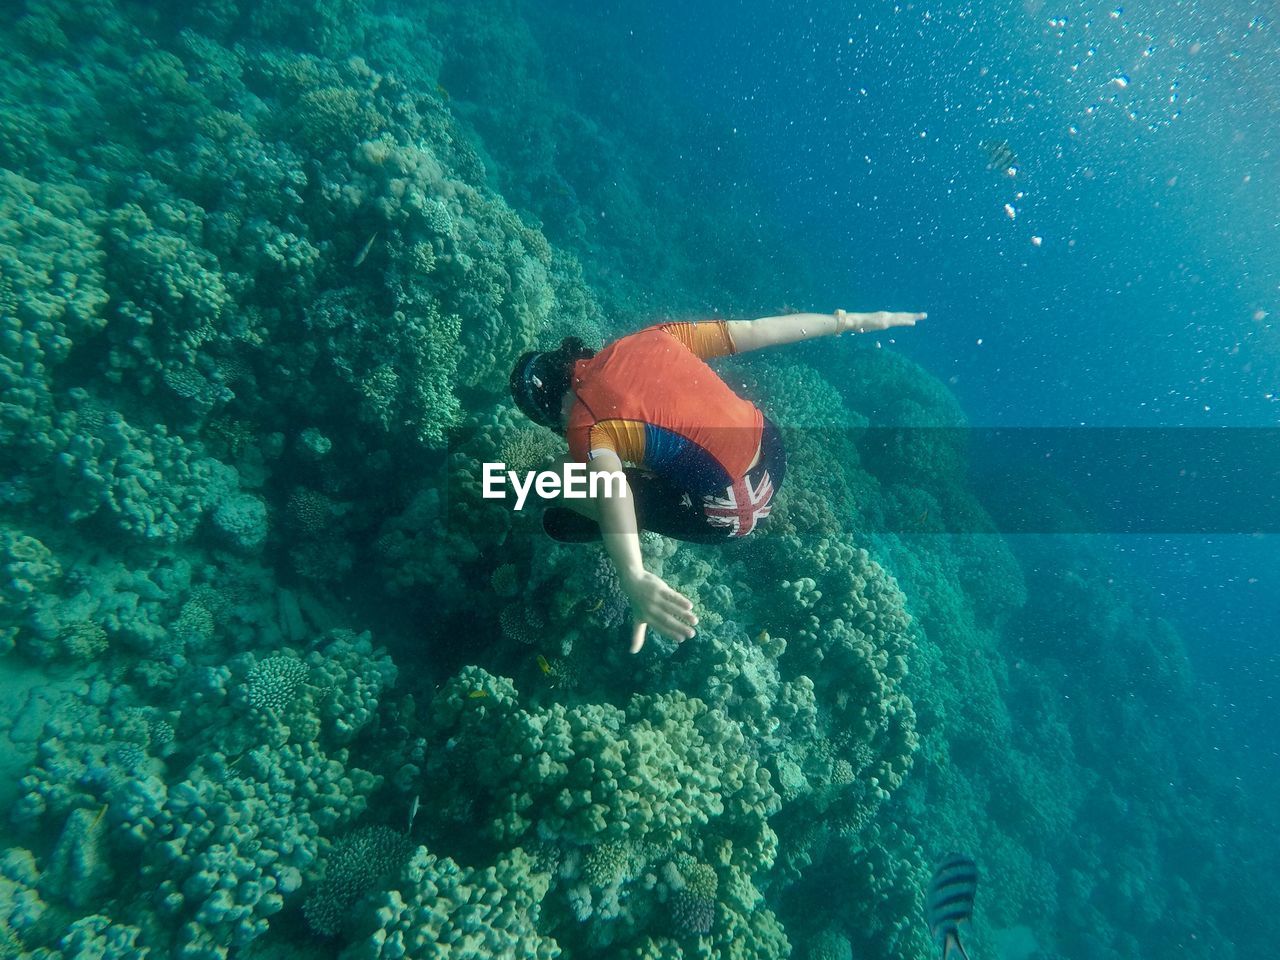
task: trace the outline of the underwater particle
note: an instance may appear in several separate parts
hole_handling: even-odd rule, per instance
[[[292,657],[278,656],[265,659],[254,665],[247,678],[247,697],[250,705],[273,713],[281,711],[293,700],[301,686],[309,676],[309,669],[305,663]]]
[[[1043,242],[1043,238],[1037,235],[1033,235],[1031,238],[1031,242],[1033,246],[1040,247]]]
[[[1012,204],[1006,203],[1004,206],[1004,211],[1009,220],[1016,220],[1017,212]]]
[[[1111,83],[1118,88],[1122,89],[1126,88],[1130,85],[1130,81],[1127,75],[1121,74],[1112,79]]]
[[[389,874],[403,865],[412,850],[412,842],[404,835],[383,825],[358,829],[338,842],[325,864],[324,876],[316,890],[303,905],[303,913],[313,931],[322,936],[333,937],[339,933],[351,907]]]

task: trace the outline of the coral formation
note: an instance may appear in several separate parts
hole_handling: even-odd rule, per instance
[[[726,200],[651,145],[698,141],[639,58],[600,35],[601,59],[558,56],[590,28],[510,3],[201,0],[186,6],[35,0],[0,11],[0,457],[0,649],[7,667],[0,758],[8,810],[0,856],[0,956],[225,958],[238,956],[735,958],[929,956],[920,900],[937,850],[979,850],[985,884],[974,955],[1024,924],[1046,955],[1207,957],[1259,952],[1276,940],[1263,899],[1274,839],[1245,829],[1251,815],[1215,762],[1181,641],[1082,544],[1045,556],[999,537],[965,479],[964,413],[945,385],[893,350],[851,349],[821,370],[801,359],[734,359],[731,379],[781,426],[789,453],[788,480],[761,535],[714,551],[645,535],[644,564],[694,601],[700,634],[681,646],[654,634],[640,657],[624,652],[630,605],[602,548],[550,543],[531,518],[484,500],[477,480],[486,461],[533,470],[564,452],[557,436],[520,418],[504,394],[508,368],[521,351],[575,335],[594,345],[663,313],[702,315],[782,300],[807,281],[781,252],[761,271],[759,238],[778,243],[724,153]]]

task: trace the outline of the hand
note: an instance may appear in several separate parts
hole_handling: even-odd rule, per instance
[[[630,648],[631,653],[637,653],[644,645],[647,625],[652,624],[655,629],[668,636],[680,641],[692,638],[695,632],[693,628],[698,622],[691,601],[669,586],[660,578],[650,572],[642,572],[634,577],[624,580],[622,586],[630,601],[634,620]]]
[[[843,310],[835,310],[836,335],[849,331],[860,332],[878,331],[901,326],[913,326],[918,321],[927,317],[927,313],[913,313],[880,311],[864,313],[847,312]]]

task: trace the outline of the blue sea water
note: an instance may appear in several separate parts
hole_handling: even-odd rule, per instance
[[[631,55],[662,69],[677,96],[705,118],[709,131],[695,142],[668,146],[681,162],[712,165],[723,151],[742,158],[736,178],[712,179],[707,190],[760,198],[780,239],[810,264],[814,285],[792,296],[804,304],[831,298],[932,312],[921,329],[889,340],[948,382],[974,425],[1024,427],[1273,428],[1280,402],[1276,308],[1280,287],[1277,97],[1280,89],[1275,11],[1260,3],[743,4],[575,4],[572,9]],[[1183,632],[1199,676],[1210,687],[1224,738],[1240,749],[1238,774],[1264,791],[1280,770],[1274,739],[1280,675],[1274,641],[1276,581],[1271,503],[1262,516],[1232,517],[1210,537],[1185,524],[1143,535],[1096,538]],[[1007,142],[1018,172],[990,169],[984,144]],[[1257,489],[1274,489],[1278,465],[1269,457],[1251,461]],[[1206,530],[1226,510],[1205,506]]]
[[[1,788],[0,957],[936,957],[922,904],[933,862],[956,848],[977,861],[982,879],[966,942],[972,958],[1243,957],[1274,945],[1280,679],[1275,428],[1280,393],[1280,24],[1266,3],[962,3],[202,0],[185,5],[31,0],[0,10],[0,344]],[[699,637],[625,653],[626,598],[600,549],[550,544],[534,520],[478,499],[474,474],[490,458],[537,467],[560,455],[559,440],[520,417],[506,397],[506,373],[522,350],[578,334],[597,346],[658,319],[761,316],[836,309],[928,311],[917,328],[794,345],[722,369],[783,427],[791,455],[784,498],[762,536],[722,550],[646,540],[646,564],[696,603]]]
[[[895,343],[953,387],[973,424],[1015,426],[1272,428],[1278,415],[1276,306],[1280,268],[1276,95],[1280,88],[1275,11],[1260,3],[1092,4],[1025,2],[988,4],[838,4],[598,5],[600,29],[623,36],[634,55],[661,63],[675,87],[699,105],[716,131],[706,143],[681,145],[681,152],[737,150],[788,241],[813,263],[818,288],[896,308],[930,310],[930,322]],[[1243,523],[1231,536],[1132,536],[1109,544],[1187,633],[1190,653],[1248,752],[1248,766],[1274,774],[1276,685],[1274,540]],[[1017,176],[985,168],[984,142],[1006,141],[1016,157]],[[1264,461],[1257,486],[1274,486],[1277,464]]]

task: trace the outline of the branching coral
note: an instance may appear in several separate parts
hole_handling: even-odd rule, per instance
[[[410,855],[411,845],[406,836],[387,827],[376,826],[358,829],[337,842],[325,860],[323,879],[302,907],[309,924],[316,933],[332,937],[338,934],[356,902],[390,874],[398,872]]]

